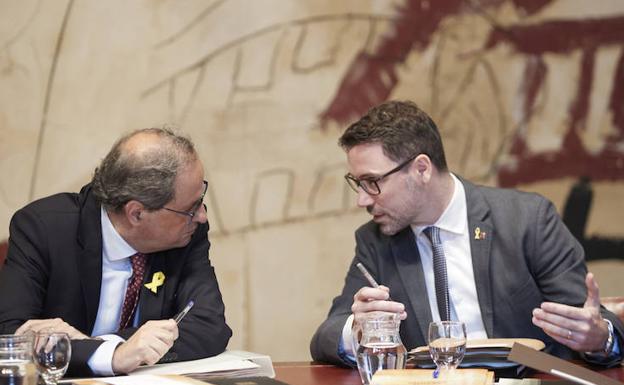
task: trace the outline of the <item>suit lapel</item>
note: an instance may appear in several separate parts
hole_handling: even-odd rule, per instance
[[[466,194],[468,218],[468,226],[473,268],[478,299],[482,317],[488,338],[493,336],[493,315],[492,292],[490,266],[491,246],[492,240],[495,235],[489,217],[489,206],[482,195],[474,185],[462,179]]]
[[[79,197],[81,207],[80,216],[80,221],[78,229],[78,242],[83,249],[77,259],[77,267],[81,284],[84,304],[86,311],[86,329],[83,331],[90,333],[93,329],[98,311],[102,276],[102,243],[101,220],[100,205],[96,202],[91,193],[90,184],[81,190]]]
[[[423,337],[423,341],[427,341],[428,330],[428,326],[432,319],[427,293],[422,265],[420,261],[420,255],[416,243],[414,235],[410,227],[407,227],[395,236],[391,238],[391,247],[399,275],[406,290],[408,298],[416,316],[415,318]]]
[[[90,248],[84,250],[82,256],[78,261],[78,270],[80,274],[81,285],[83,292],[83,298],[86,310],[86,332],[90,333],[93,329],[98,311],[101,286],[102,270],[101,252]]]

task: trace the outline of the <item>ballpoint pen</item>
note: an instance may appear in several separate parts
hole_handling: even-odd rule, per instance
[[[368,271],[364,266],[362,263],[357,263],[356,266],[362,273],[372,287],[377,288],[379,287],[379,285]]]
[[[369,283],[373,288],[377,288],[380,286],[379,285],[368,271],[364,266],[362,263],[357,263],[356,266],[362,273]],[[392,300],[389,295],[388,300],[388,301],[392,301]]]
[[[180,321],[181,321],[194,305],[194,301],[192,300],[190,300],[184,309],[173,318],[178,325]]]

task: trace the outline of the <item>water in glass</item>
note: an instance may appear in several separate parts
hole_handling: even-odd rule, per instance
[[[429,344],[430,353],[434,362],[438,366],[445,366],[455,368],[460,364],[464,357],[466,344],[465,340],[452,338],[440,338]]]
[[[63,377],[68,367],[71,356],[71,345],[69,337],[66,333],[38,333],[35,340],[34,359],[41,376],[47,385],[52,385],[57,383],[59,379]]]
[[[36,385],[38,377],[36,368],[32,360],[32,349],[34,336],[30,334],[18,336],[16,335],[0,335],[0,385]]]
[[[462,361],[465,353],[466,345],[466,337],[465,324],[461,322],[449,321],[433,322],[429,325],[429,349],[432,359],[436,365],[438,371],[442,370],[446,371],[455,369]]]
[[[391,313],[374,312],[361,323],[362,336],[359,347],[357,351],[357,365],[363,384],[368,385],[375,372],[385,369],[401,369],[405,368],[407,352],[401,341],[399,334],[400,321],[395,314]]]

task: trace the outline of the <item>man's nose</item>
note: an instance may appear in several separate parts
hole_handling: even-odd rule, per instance
[[[358,192],[357,205],[360,207],[366,207],[374,203],[373,199],[370,194],[369,194],[364,190],[360,187],[358,188]]]
[[[207,222],[207,212],[205,204],[202,203],[196,212],[192,219],[195,222],[201,223],[202,224]]]

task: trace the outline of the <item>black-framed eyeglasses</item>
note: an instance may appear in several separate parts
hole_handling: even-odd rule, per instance
[[[370,195],[379,195],[381,191],[378,183],[383,179],[390,175],[395,173],[399,171],[416,158],[420,153],[414,155],[403,162],[391,170],[380,176],[376,177],[370,177],[359,179],[348,173],[344,177],[351,188],[357,193],[359,188],[360,188]]]
[[[203,202],[208,186],[208,182],[204,180],[203,182],[204,186],[204,190],[202,194],[199,199],[195,202],[189,211],[182,211],[164,207],[161,208],[181,215],[189,216],[189,223],[191,223],[194,217],[203,204]]]

